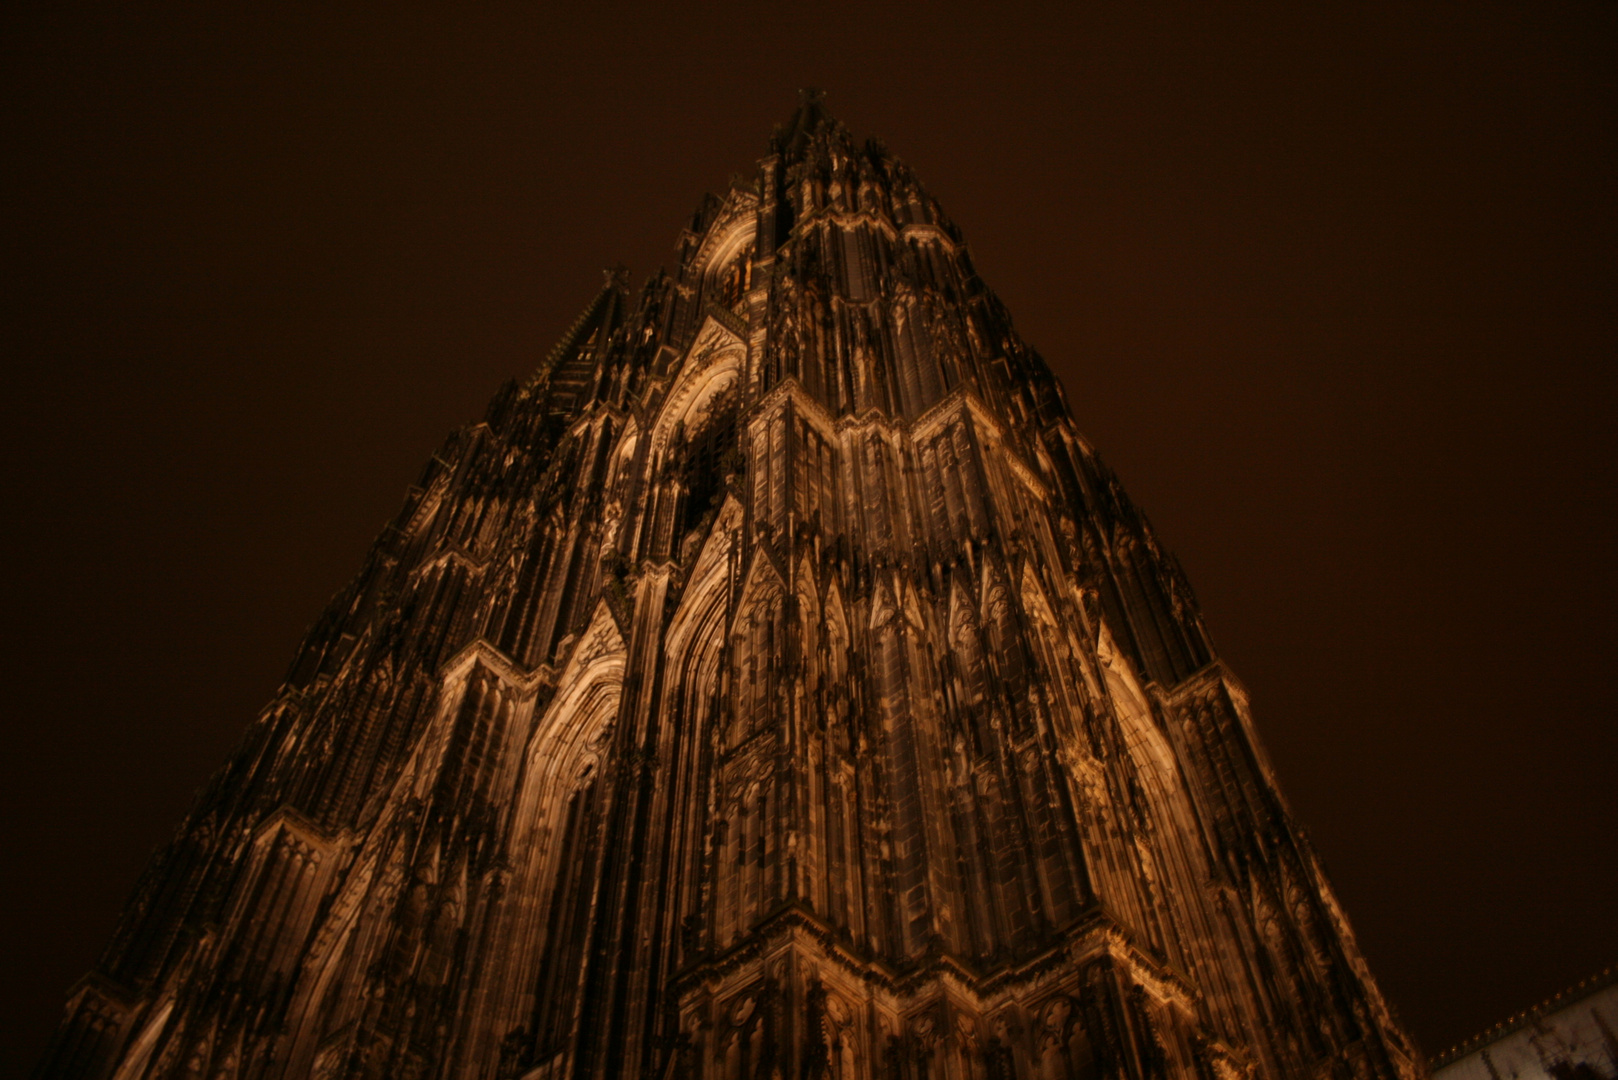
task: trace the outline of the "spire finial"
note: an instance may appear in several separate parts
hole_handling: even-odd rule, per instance
[[[786,127],[779,130],[775,140],[780,150],[790,154],[801,152],[806,139],[818,128],[832,122],[824,106],[825,92],[818,88],[810,87],[798,90],[800,103]]]

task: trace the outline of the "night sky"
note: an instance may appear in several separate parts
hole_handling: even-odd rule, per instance
[[[979,271],[1062,379],[1078,420],[1187,568],[1220,651],[1246,683],[1285,792],[1324,858],[1374,973],[1430,1054],[1618,959],[1614,672],[1618,260],[1614,113],[1618,6],[1520,3],[989,5],[474,5],[434,12],[399,4],[8,5],[0,20],[4,498],[3,942],[0,1074],[25,1071],[55,1024],[64,991],[94,962],[139,871],[276,686],[304,629],[347,578],[445,432],[476,417],[502,380],[529,372],[620,260],[639,278],[672,258],[675,238],[704,193],[749,170],[804,85],[825,87],[830,112],[907,160],[967,234]]]

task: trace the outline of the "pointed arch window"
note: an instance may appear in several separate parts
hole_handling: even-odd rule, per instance
[[[719,271],[716,277],[716,299],[722,306],[739,314],[744,314],[746,293],[752,288],[754,247],[750,244],[742,249],[726,264]]]
[[[733,388],[713,402],[700,428],[687,436],[678,452],[677,465],[686,495],[680,515],[679,535],[683,536],[702,524],[702,519],[723,501],[726,479],[741,470],[741,456],[739,452],[738,397]]]

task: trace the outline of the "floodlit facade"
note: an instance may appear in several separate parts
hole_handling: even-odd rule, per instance
[[[680,240],[678,267],[633,292],[615,275],[529,380],[502,389],[483,420],[453,434],[299,651],[286,682],[145,877],[98,969],[77,988],[39,1076],[79,1078],[715,1078],[1034,1079],[1420,1077],[1425,1066],[1377,991],[1317,862],[1289,814],[1256,739],[1244,691],[1215,655],[1184,576],[1074,425],[1056,381],[973,270],[961,235],[904,165],[875,143],[858,147],[812,96],[772,141],[752,180],[705,202]]]

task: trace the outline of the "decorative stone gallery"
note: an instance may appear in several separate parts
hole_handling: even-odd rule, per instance
[[[705,202],[680,240],[678,268],[631,293],[616,274],[527,382],[504,387],[482,421],[453,433],[298,652],[285,683],[144,877],[99,967],[77,987],[39,1076],[131,1080],[646,1077],[727,1080],[1040,1080],[1420,1077],[1426,1067],[1379,994],[1257,743],[1243,690],[1214,654],[1184,576],[1072,422],[1059,385],[973,270],[962,237],[904,165],[875,143],[859,147],[810,95],[748,180]]]

